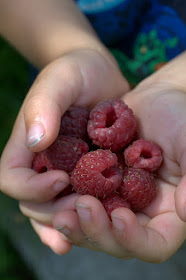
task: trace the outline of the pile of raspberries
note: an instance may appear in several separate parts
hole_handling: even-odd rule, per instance
[[[86,194],[94,196],[101,201],[109,217],[111,218],[111,212],[115,209],[121,207],[125,207],[130,209],[134,212],[138,212],[149,205],[157,193],[157,188],[155,178],[155,174],[162,162],[162,150],[158,145],[146,139],[137,139],[136,120],[132,110],[121,100],[115,99],[113,100],[106,100],[99,103],[91,110],[81,107],[71,106],[64,114],[61,119],[61,123],[58,137],[46,150],[36,153],[33,162],[33,169],[39,173],[57,169],[66,171],[70,177],[70,185],[61,193],[61,197],[75,192],[84,195]]]

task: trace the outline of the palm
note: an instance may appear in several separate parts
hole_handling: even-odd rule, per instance
[[[73,243],[88,248],[104,251],[114,256],[122,258],[135,257],[146,261],[159,262],[166,260],[178,249],[185,239],[185,224],[181,221],[176,212],[176,209],[181,217],[181,205],[184,205],[185,175],[186,165],[184,144],[185,142],[185,125],[186,115],[185,110],[186,100],[183,92],[174,90],[174,88],[179,88],[179,81],[182,82],[182,78],[178,79],[178,84],[174,80],[174,75],[178,73],[174,71],[174,62],[171,69],[171,64],[159,71],[154,75],[145,80],[132,91],[124,95],[123,99],[135,113],[137,119],[138,125],[139,136],[153,141],[161,147],[163,151],[164,161],[156,177],[159,191],[155,200],[141,213],[135,214],[128,209],[124,208],[114,209],[111,224],[102,205],[96,198],[89,196],[80,196],[75,203],[77,212],[69,211],[57,214],[54,220],[54,226],[59,226],[64,224],[72,231],[68,236]],[[80,209],[85,211],[87,206],[90,210],[90,214],[89,219],[82,216]],[[182,59],[180,63],[182,66]]]
[[[176,215],[175,210],[175,197],[174,199],[176,188],[185,172],[185,168],[186,162],[185,157],[186,153],[184,149],[185,137],[184,135],[186,127],[186,114],[185,110],[186,104],[186,100],[183,92],[178,92],[166,90],[158,92],[156,88],[143,91],[137,88],[128,95],[124,99],[133,110],[137,118],[140,135],[138,136],[151,140],[160,145],[163,151],[163,163],[157,175],[157,181],[159,190],[156,199],[142,212],[146,217],[145,222],[146,226],[152,228],[162,234],[167,226],[167,222],[172,214]],[[177,220],[179,223],[179,219],[177,216]],[[140,215],[139,214],[141,220],[141,213]]]
[[[139,136],[151,140],[160,145],[163,151],[164,160],[156,179],[158,186],[158,194],[156,198],[143,212],[135,215],[127,209],[116,209],[113,213],[124,221],[127,233],[123,236],[123,232],[117,231],[110,223],[106,217],[106,214],[101,204],[94,198],[86,196],[79,197],[77,203],[88,205],[92,210],[92,216],[91,221],[87,222],[80,219],[80,225],[78,225],[77,219],[73,230],[77,234],[69,236],[74,244],[80,243],[83,246],[98,250],[102,250],[115,256],[124,258],[129,257],[134,257],[149,261],[161,261],[166,259],[172,255],[179,247],[185,238],[185,225],[178,217],[175,210],[175,201],[174,197],[176,188],[181,178],[184,168],[184,162],[181,158],[184,154],[182,150],[184,142],[183,135],[179,133],[183,130],[184,120],[186,116],[184,109],[185,103],[184,98],[184,94],[180,92],[170,92],[166,91],[158,93],[155,87],[153,93],[147,90],[147,94],[139,88],[137,88],[123,97],[124,100],[134,112],[137,117]],[[84,235],[88,236],[92,240],[99,242],[91,244],[84,239]],[[61,219],[61,223],[65,217],[61,214],[56,218],[57,224]],[[66,213],[69,219],[70,213]]]

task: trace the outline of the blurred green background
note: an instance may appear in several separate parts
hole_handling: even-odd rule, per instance
[[[22,56],[12,47],[5,41],[0,37],[0,132],[0,156],[1,154],[10,134],[15,120],[20,107],[28,90],[29,84],[29,75],[28,64]],[[0,222],[0,279],[3,280],[23,280],[21,279],[36,280],[32,272],[27,268],[26,264],[12,244],[7,234],[2,227]],[[3,214],[1,212],[1,217]]]

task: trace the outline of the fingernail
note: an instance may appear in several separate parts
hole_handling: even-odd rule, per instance
[[[66,236],[69,236],[70,234],[70,230],[65,226],[60,226],[62,227],[57,227],[56,230],[57,230]]]
[[[32,147],[39,143],[43,138],[45,134],[45,132],[42,124],[40,123],[36,123],[32,125],[29,130],[27,136],[27,145],[28,147]]]
[[[69,186],[69,182],[61,180],[60,180],[56,182],[55,181],[53,188],[55,192],[57,192],[62,191],[68,184]]]
[[[114,227],[120,231],[124,231],[125,230],[125,226],[122,218],[118,216],[114,215],[111,214],[112,220],[112,224],[113,222]]]
[[[76,209],[80,218],[85,221],[89,221],[90,219],[90,208],[87,206],[83,204],[76,204]]]

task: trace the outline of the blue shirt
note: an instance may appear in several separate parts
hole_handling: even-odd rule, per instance
[[[186,0],[76,0],[79,9],[85,14],[102,41],[107,47],[114,49],[113,53],[119,61],[121,66],[121,61],[128,66],[124,69],[124,75],[126,71],[138,76],[137,80],[142,79],[160,67],[169,60],[173,58],[186,49]]]

